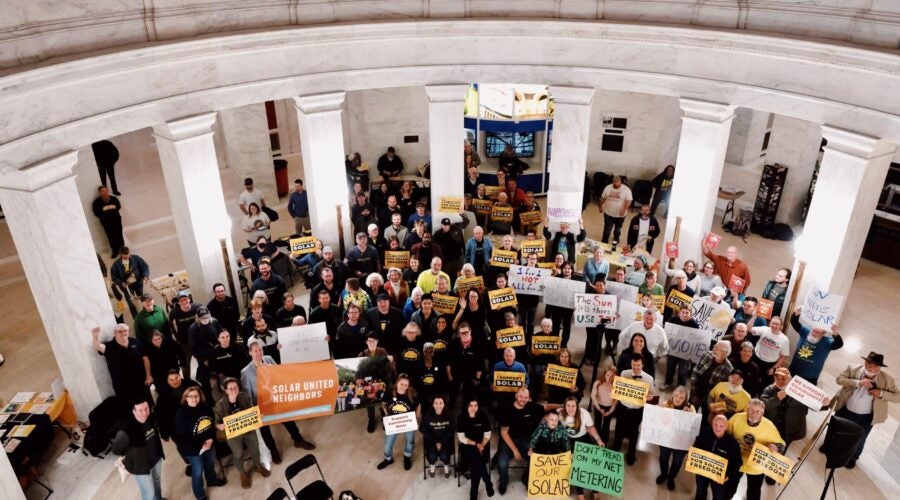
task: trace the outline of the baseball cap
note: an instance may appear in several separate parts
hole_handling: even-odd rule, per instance
[[[187,297],[188,299],[190,296],[189,292],[185,290],[183,290],[177,293],[177,299],[183,298]]]
[[[368,231],[372,231],[374,229],[378,229],[378,227],[376,224],[372,223],[368,225],[367,229]]]
[[[390,300],[388,294],[384,293],[379,293],[376,298],[376,301],[389,300]]]
[[[444,218],[441,220],[441,224],[444,225],[450,225],[451,223],[450,219],[448,218]]]
[[[723,287],[717,286],[710,291],[710,295],[714,295],[718,296],[723,297],[726,295],[726,291]]]
[[[328,246],[324,246],[323,249],[323,253],[333,253],[333,251],[332,247]]]
[[[199,307],[197,311],[197,316],[200,317],[210,316],[210,312],[207,307]]]

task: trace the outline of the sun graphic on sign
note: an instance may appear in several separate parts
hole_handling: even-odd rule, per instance
[[[807,359],[811,357],[812,356],[814,351],[813,350],[810,346],[806,345],[805,345],[800,348],[799,348],[797,352],[797,356],[803,359]]]

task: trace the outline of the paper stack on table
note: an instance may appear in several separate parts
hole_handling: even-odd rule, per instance
[[[31,401],[34,397],[36,393],[34,392],[18,392],[10,401],[10,403],[26,403]]]

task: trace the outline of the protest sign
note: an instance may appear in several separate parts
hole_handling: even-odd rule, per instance
[[[709,351],[712,337],[712,332],[695,328],[687,327],[666,322],[665,329],[668,340],[669,349],[668,354],[676,357],[682,359],[697,363],[704,354]]]
[[[433,306],[434,310],[442,314],[455,314],[459,299],[457,297],[434,293],[432,294],[433,302]]]
[[[391,435],[418,430],[418,425],[415,411],[406,412],[383,417],[383,422],[385,431],[385,435]]]
[[[837,315],[841,308],[844,300],[844,296],[833,294],[823,291],[814,285],[809,291],[802,305],[802,312],[800,318],[801,323],[812,328],[819,328],[830,331],[837,320]]]
[[[712,332],[713,336],[713,340],[719,340],[724,334],[730,324],[730,322],[734,315],[734,311],[726,303],[722,302],[717,304],[706,298],[703,298],[692,301],[691,306],[693,319],[697,322],[700,329]]]
[[[560,337],[551,335],[546,336],[542,335],[533,335],[532,339],[531,353],[536,356],[543,355],[549,355],[556,356],[560,349],[560,344],[561,340]]]
[[[223,422],[225,429],[226,438],[230,439],[255,430],[262,426],[262,420],[259,406],[254,406],[245,410],[223,417]]]
[[[483,277],[479,276],[476,276],[472,278],[458,278],[456,282],[458,293],[460,297],[465,297],[469,290],[475,289],[480,291],[484,289],[484,284]]]
[[[666,300],[666,295],[650,295],[652,302],[654,308],[658,310],[661,315],[664,311],[664,308]],[[639,294],[638,299],[639,304],[645,295]]]
[[[405,269],[409,264],[410,251],[385,251],[385,260],[384,264],[386,268],[396,267],[394,268]]]
[[[517,304],[517,299],[513,288],[508,287],[505,288],[494,290],[488,292],[490,307],[493,311],[507,307],[515,307]]]
[[[450,214],[457,214],[462,211],[463,203],[463,197],[453,197],[441,196],[439,202],[439,213]]]
[[[555,263],[553,262],[538,262],[537,265],[539,268],[551,270],[555,268]]]
[[[771,320],[774,307],[774,301],[762,298],[759,298],[757,307],[756,311],[757,315],[766,319],[767,320]]]
[[[679,252],[679,246],[678,242],[666,242],[665,247],[665,253],[667,258],[673,259],[678,258]]]
[[[328,335],[325,323],[316,323],[301,326],[280,328],[277,329],[278,339],[281,346],[280,353],[282,364],[317,361],[330,359],[328,343]]]
[[[743,292],[746,282],[742,279],[735,275],[732,275],[730,279],[728,284],[728,288],[734,292],[735,294],[739,294]]]
[[[490,213],[493,205],[490,199],[472,199],[472,206],[474,210],[477,215],[486,215]]]
[[[520,250],[523,256],[533,253],[537,255],[540,260],[546,255],[545,248],[546,248],[544,240],[535,240],[531,241],[525,240],[520,243]]]
[[[500,186],[486,186],[485,195],[493,201],[496,201],[497,198],[502,189]]]
[[[282,365],[262,365],[257,368],[257,383],[258,403],[263,416],[263,424],[270,424],[333,414],[338,391],[338,378],[335,362],[331,360],[320,361]]]
[[[715,250],[721,240],[721,236],[713,232],[709,232],[705,237],[703,245],[707,247],[711,250]]]
[[[605,291],[609,294],[615,295],[620,298],[620,302],[626,302],[637,303],[638,301],[639,287],[624,283],[606,280]]]
[[[796,375],[793,376],[785,389],[785,393],[811,409],[817,411],[821,410],[825,399],[829,397],[827,392],[808,381]]]
[[[690,447],[686,456],[686,462],[685,471],[702,476],[712,480],[719,484],[724,484],[728,464],[728,460],[720,456],[710,452],[696,448]]]
[[[581,280],[568,279],[549,276],[544,279],[543,301],[545,305],[551,305],[561,307],[568,309],[574,309],[575,305],[575,295],[584,292],[585,288],[585,282]]]
[[[304,254],[310,253],[315,251],[317,238],[313,236],[308,237],[294,238],[289,240],[289,244],[291,253],[294,257]]]
[[[510,266],[508,277],[508,285],[515,290],[516,294],[531,295],[543,295],[545,280],[551,276],[551,271],[547,269],[519,266],[514,264]]]
[[[581,217],[583,197],[581,192],[565,192],[552,190],[547,192],[547,214],[551,231],[558,231],[561,222],[566,222],[571,225],[575,225]]]
[[[691,302],[692,302],[694,298],[679,291],[675,288],[672,288],[667,296],[665,305],[677,312],[686,307],[690,307]]]
[[[510,251],[494,249],[490,261],[490,265],[503,268],[508,268],[512,265],[518,262],[517,257],[517,253],[514,251]]]
[[[578,370],[577,368],[571,368],[549,363],[545,372],[545,383],[547,384],[570,389],[574,388],[576,383]]]
[[[618,307],[618,298],[614,295],[605,295],[580,293],[575,295],[574,325],[579,326],[586,326],[590,327],[597,326],[603,319],[615,319]]]
[[[494,221],[509,223],[513,221],[513,207],[508,205],[504,206],[500,205],[494,205],[491,210],[490,219]]]
[[[647,405],[644,409],[643,422],[641,427],[640,442],[654,444],[677,450],[688,450],[699,433],[702,419],[702,415],[698,413],[662,407],[657,405]]]
[[[745,464],[749,469],[760,472],[773,479],[780,484],[785,484],[789,478],[795,461],[773,451],[758,442],[753,446]]]
[[[543,216],[540,211],[529,211],[527,212],[523,212],[519,214],[521,225],[526,226],[540,224],[543,220]]]
[[[614,329],[623,330],[635,321],[642,321],[642,316],[645,308],[639,304],[631,302],[627,302],[619,300],[618,311],[619,316],[615,324]],[[655,314],[654,316],[656,324],[662,326],[662,314]]]
[[[528,488],[528,497],[553,498],[568,498],[570,494],[569,479],[572,462],[571,452],[552,455],[544,455],[533,452],[530,457],[530,462]]]
[[[647,395],[650,389],[650,385],[644,381],[616,376],[613,383],[613,390],[611,396],[612,399],[632,404],[638,406],[645,406]]]
[[[508,347],[519,347],[525,345],[525,337],[523,329],[521,326],[515,326],[513,327],[501,329],[496,331],[496,339],[495,341],[497,349],[504,349]]]
[[[493,375],[492,390],[495,392],[515,392],[519,389],[525,386],[525,373],[504,371],[495,371]]]
[[[608,495],[622,497],[624,479],[624,453],[594,445],[575,441],[571,471],[569,480],[571,485]]]

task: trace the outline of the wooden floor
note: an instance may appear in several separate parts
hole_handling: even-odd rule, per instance
[[[359,411],[301,422],[305,437],[318,445],[316,453],[329,483],[337,490],[351,489],[366,500],[466,498],[467,484],[457,490],[455,480],[422,480],[422,443],[417,441],[414,468],[407,473],[399,463],[380,472],[374,467],[382,458],[382,433],[365,433],[365,413]],[[155,275],[183,268],[167,200],[154,194],[165,190],[152,136],[145,129],[116,139],[122,156],[117,169],[124,210],[125,233],[130,247],[148,261]],[[0,399],[7,400],[18,390],[47,390],[58,371],[31,294],[24,277],[7,226],[0,221],[0,289],[5,300],[0,301],[0,316],[6,318],[0,336],[0,352],[6,356],[6,364],[0,368]],[[825,389],[837,391],[834,375],[872,349],[884,352],[887,365],[900,367],[900,345],[889,336],[897,322],[896,297],[900,296],[900,272],[865,260],[860,264],[841,324],[847,346],[831,355],[820,382]],[[899,470],[886,471],[880,460],[898,428],[900,405],[891,405],[889,421],[875,427],[856,470],[839,470],[836,479],[837,497],[900,498]],[[89,464],[106,472],[101,474],[76,472],[54,463],[62,447],[45,456],[48,476],[62,478],[72,475],[80,486],[79,490],[58,490],[53,498],[137,498],[136,485],[130,479],[122,483],[109,464]],[[723,246],[736,243],[754,275],[750,293],[757,293],[778,268],[791,265],[792,245],[751,236],[746,244],[726,234]],[[658,472],[656,448],[640,449],[637,464],[626,471],[625,494],[637,498],[692,498],[693,476],[683,473],[679,476],[675,493],[656,486],[653,481]],[[210,498],[261,499],[280,486],[286,486],[283,474],[285,466],[305,453],[291,448],[288,434],[278,427],[274,432],[286,460],[267,481],[256,475],[252,491],[241,490],[235,470],[227,469],[228,486],[211,490]],[[782,497],[801,499],[818,497],[824,483],[824,459],[814,452]],[[191,498],[189,482],[172,444],[165,445],[167,455],[163,475],[163,493],[170,499]],[[224,170],[222,178],[229,214],[236,218],[240,180],[234,171]],[[589,237],[597,237],[603,224],[595,205],[584,214]],[[571,344],[580,360],[585,330],[575,327]],[[274,234],[290,234],[292,223],[285,216],[274,225]],[[517,483],[511,486],[506,498],[525,498],[523,488]],[[774,499],[782,488],[764,485],[764,498]],[[33,487],[27,491],[29,498],[43,498],[40,488]],[[822,415],[809,415],[810,429],[817,427]],[[291,176],[300,176],[296,158],[291,159]],[[788,455],[796,456],[804,442],[794,443]],[[243,236],[235,232],[236,247],[242,246]],[[307,294],[301,284],[294,287],[295,294]],[[83,336],[88,344],[88,332],[71,332]],[[900,377],[900,368],[887,369]],[[399,458],[401,446],[398,442],[395,453]]]

